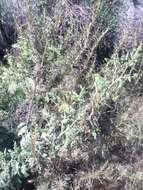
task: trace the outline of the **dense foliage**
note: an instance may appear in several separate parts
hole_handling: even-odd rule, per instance
[[[5,56],[0,66],[0,179],[0,190],[25,190],[34,188],[38,190],[53,190],[60,189],[64,190],[115,189],[140,190],[142,186],[142,177],[141,164],[142,156],[140,155],[142,147],[142,114],[140,110],[140,100],[142,100],[142,39],[139,30],[131,36],[131,34],[126,32],[126,27],[121,28],[120,17],[122,1],[112,1],[108,0],[100,1],[89,1],[84,0],[79,1],[61,0],[57,1],[43,0],[23,0],[19,7],[23,22],[19,23],[13,23],[16,28],[17,35],[17,42],[5,51]],[[137,108],[136,115],[134,113],[134,106]],[[18,22],[19,17],[15,17]],[[1,14],[0,19],[4,17]],[[134,116],[134,120],[130,118]]]

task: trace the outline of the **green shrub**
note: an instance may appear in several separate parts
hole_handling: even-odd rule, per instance
[[[103,1],[98,7],[96,3],[91,7],[92,16],[91,20],[84,25],[81,32],[78,31],[77,24],[81,24],[79,18],[74,16],[76,9],[71,9],[64,18],[65,10],[69,10],[69,2],[63,0],[63,8],[60,0],[55,8],[58,14],[53,16],[49,15],[45,9],[45,1],[37,1],[37,4],[31,5],[32,9],[29,15],[27,26],[19,35],[19,39],[13,47],[14,54],[11,53],[6,56],[8,66],[0,65],[0,121],[7,130],[13,129],[19,140],[11,149],[1,148],[0,157],[0,188],[3,190],[20,188],[23,179],[27,178],[30,174],[38,176],[35,182],[42,181],[46,181],[48,189],[53,189],[57,188],[58,181],[62,181],[65,187],[71,188],[70,183],[76,175],[76,172],[82,173],[81,166],[86,165],[84,169],[88,171],[87,165],[92,165],[90,156],[98,155],[94,159],[98,167],[98,158],[103,158],[106,153],[103,146],[107,146],[109,137],[103,132],[102,128],[106,128],[106,131],[110,131],[110,120],[114,121],[111,114],[105,112],[110,112],[110,102],[117,103],[123,100],[128,86],[134,86],[135,82],[142,76],[142,72],[137,69],[140,65],[139,61],[141,56],[141,46],[132,50],[130,54],[119,56],[117,48],[110,59],[105,60],[105,64],[101,66],[99,70],[95,68],[97,48],[99,44],[104,38],[108,31],[117,24],[116,15],[114,18],[109,11],[109,6]],[[65,33],[58,36],[58,30],[61,24],[65,23],[66,18],[68,20],[69,26]],[[42,9],[41,16],[37,17],[35,11]],[[85,8],[77,6],[83,14],[85,17]],[[100,20],[100,22],[97,26],[97,32],[92,30]],[[104,124],[102,121],[105,114],[107,119]],[[99,146],[98,141],[107,140],[105,143],[101,142]],[[73,47],[69,45],[73,39]],[[95,11],[95,5],[100,9]],[[116,0],[111,6],[115,6]],[[80,171],[76,170],[80,165]],[[3,135],[2,140],[5,140]]]

